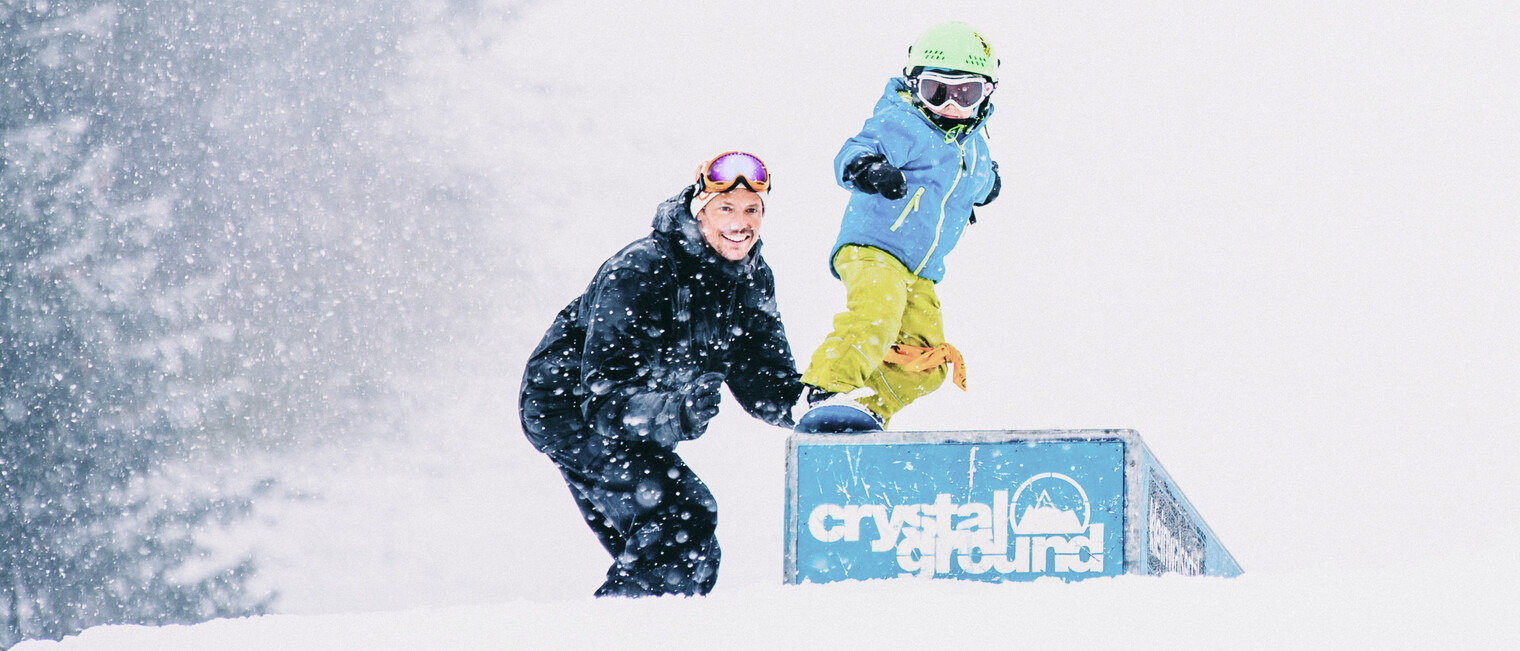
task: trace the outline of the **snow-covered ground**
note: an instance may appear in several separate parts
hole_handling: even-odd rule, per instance
[[[757,585],[731,587],[706,598],[608,601],[520,599],[481,605],[415,609],[402,612],[313,616],[281,615],[166,628],[102,627],[62,644],[25,643],[18,650],[52,649],[130,651],[261,651],[272,649],[396,651],[419,649],[773,649],[974,648],[1179,649],[1510,649],[1520,632],[1513,614],[1520,574],[1510,570],[1459,581],[1442,565],[1407,565],[1400,571],[1310,571],[1219,579],[1126,577],[1065,584],[1054,580],[1014,585],[903,581],[792,587]]]
[[[1516,568],[1520,393],[1520,120],[1519,12],[1505,2],[962,3],[672,2],[639,7],[573,0],[501,12],[488,0],[475,31],[429,30],[413,41],[414,73],[395,87],[395,121],[434,143],[425,159],[483,180],[502,222],[503,277],[496,320],[416,383],[410,438],[280,460],[283,490],[249,522],[204,537],[226,554],[256,553],[262,588],[278,591],[277,615],[187,627],[102,627],[59,643],[25,642],[16,649],[370,649],[801,647],[940,644],[1151,648],[1513,648],[1520,640],[1520,574]],[[831,183],[832,154],[857,128],[920,29],[950,17],[972,21],[998,45],[1004,70],[990,137],[1006,186],[954,254],[941,292],[949,337],[969,358],[971,392],[940,391],[896,419],[896,429],[1136,428],[1247,572],[1238,579],[1133,578],[995,585],[901,581],[781,587],[784,433],[748,419],[729,401],[707,436],[680,449],[718,498],[725,565],[709,599],[590,600],[609,560],[583,525],[554,468],[520,437],[515,390],[526,355],[558,309],[580,291],[602,259],[646,231],[656,203],[679,190],[702,159],[732,147],[759,153],[778,177],[762,232],[795,353],[806,358],[843,298],[823,265],[846,194]]]

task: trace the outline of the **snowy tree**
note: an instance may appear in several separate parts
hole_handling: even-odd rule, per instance
[[[57,637],[97,623],[187,621],[263,610],[269,599],[246,591],[251,561],[209,558],[194,542],[195,529],[212,519],[237,517],[250,496],[218,486],[191,490],[168,479],[175,467],[210,467],[253,453],[382,432],[395,418],[395,380],[469,321],[471,289],[482,269],[468,191],[423,166],[404,133],[385,114],[387,84],[399,69],[398,45],[415,15],[400,0],[356,0],[316,3],[193,2],[188,0],[33,0],[0,4],[0,310],[0,547],[0,645],[26,637]]]
[[[88,10],[38,3],[22,9],[6,8],[0,56],[6,63],[6,103],[0,119],[0,380],[0,609],[5,621],[0,643],[10,644],[25,637],[58,637],[101,622],[190,622],[221,614],[258,612],[263,605],[241,587],[252,566],[248,561],[207,568],[190,533],[199,522],[237,509],[236,500],[184,497],[169,501],[145,493],[145,482],[200,424],[205,392],[186,391],[180,373],[187,355],[227,332],[204,321],[195,307],[215,281],[182,275],[164,260],[174,228],[176,198],[171,190],[117,200],[112,189],[123,172],[121,138],[103,112],[104,56],[117,9],[106,4]]]

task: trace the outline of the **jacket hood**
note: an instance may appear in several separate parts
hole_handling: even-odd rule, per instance
[[[690,204],[695,195],[697,189],[695,184],[685,188],[679,193],[659,205],[652,223],[654,231],[670,239],[683,258],[702,267],[715,269],[729,277],[738,278],[751,274],[761,262],[760,251],[762,243],[758,239],[746,258],[738,261],[731,261],[721,257],[707,244],[701,233],[697,219],[690,211]]]
[[[944,122],[953,122],[936,116],[927,109],[922,107],[913,99],[905,78],[895,77],[888,81],[881,97],[875,107],[875,112],[879,113],[886,110],[900,110],[916,115],[924,121],[949,134],[955,127],[946,127]],[[975,117],[965,122],[952,121],[964,125],[964,133],[958,135],[973,133],[982,128],[996,109],[989,98],[982,102]]]

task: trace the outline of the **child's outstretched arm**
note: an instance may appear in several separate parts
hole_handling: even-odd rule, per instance
[[[849,169],[862,156],[878,156],[895,170],[900,170],[907,161],[913,160],[911,145],[914,138],[900,126],[879,118],[869,119],[858,134],[846,140],[834,161],[836,183],[847,189],[865,191],[852,181],[849,171],[859,171],[860,165],[854,170]]]

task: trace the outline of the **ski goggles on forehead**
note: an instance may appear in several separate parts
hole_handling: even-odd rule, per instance
[[[764,163],[757,157],[749,153],[735,151],[720,155],[703,164],[699,169],[697,176],[703,192],[716,193],[726,192],[741,184],[748,189],[755,192],[768,192],[770,185],[770,176]]]
[[[963,109],[975,108],[992,92],[994,85],[980,76],[948,75],[936,72],[926,71],[913,78],[913,82],[917,96],[925,105],[935,108],[941,108],[952,102]]]

